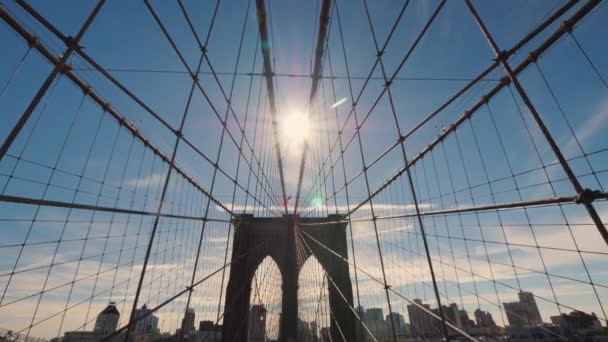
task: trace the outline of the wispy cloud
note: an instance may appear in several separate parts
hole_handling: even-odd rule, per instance
[[[133,178],[126,180],[124,184],[128,186],[134,187],[138,187],[143,188],[151,186],[158,186],[163,184],[166,178],[165,174],[157,173],[145,177],[137,178]]]
[[[606,130],[608,126],[608,99],[601,101],[597,107],[597,111],[583,122],[574,132],[579,143],[584,147],[587,142],[595,137],[599,133]],[[573,136],[566,146],[565,150],[580,153],[576,140]]]
[[[372,206],[376,215],[402,214],[406,212],[411,212],[416,207],[412,204],[373,203],[373,206],[368,203],[361,206],[356,212],[358,217],[362,217],[367,214],[371,214]],[[336,206],[333,205],[323,204],[319,206],[301,206],[299,212],[304,215],[314,212],[326,212],[330,214],[335,213],[335,212],[344,214],[355,206],[340,205]],[[240,204],[228,203],[222,203],[227,208],[233,208],[233,211],[240,212],[252,212],[257,209],[259,209],[259,205],[248,204],[247,206]],[[433,208],[433,204],[429,203],[419,203],[419,209],[429,209]],[[285,208],[274,205],[269,207],[270,210],[281,212]],[[215,209],[220,212],[224,212],[224,209],[216,204]],[[290,209],[293,209],[293,204],[291,203]]]

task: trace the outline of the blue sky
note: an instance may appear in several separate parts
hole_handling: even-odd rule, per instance
[[[596,313],[606,325],[601,306],[608,305],[608,289],[605,246],[582,206],[569,204],[550,207],[424,217],[424,223],[443,301],[461,303],[471,313],[478,307],[490,311],[501,326],[500,302],[514,301],[519,288],[535,293],[546,323],[551,315],[578,309]],[[0,304],[1,320],[18,331],[30,324],[41,289],[58,288],[43,295],[34,323],[82,300],[83,304],[33,327],[32,336],[53,337],[63,319],[62,331],[80,328],[111,299],[121,301],[122,325],[125,321],[153,222],[151,217],[1,203],[0,210],[2,291],[6,287],[7,300],[32,297],[11,305]],[[64,77],[59,78],[0,163],[0,191],[6,195],[151,211],[155,211],[169,167]],[[210,65],[203,63],[199,82],[212,103],[195,89],[184,126],[183,136],[212,161],[217,158],[227,106],[221,90],[227,94],[235,83],[226,128],[218,164],[221,170],[213,183],[213,165],[183,143],[176,153],[176,164],[206,189],[227,207],[270,216],[280,193],[265,87],[261,76],[232,76],[243,31],[238,73],[262,73],[254,1],[222,1],[207,44],[208,57],[221,85],[209,73]],[[574,191],[519,96],[505,88],[410,169],[422,211],[573,195]],[[562,38],[518,77],[584,188],[607,191],[607,168],[608,88],[601,82],[608,77],[607,45],[601,43],[608,30],[605,22],[608,10],[603,2],[580,22],[573,31],[582,51],[570,35]],[[172,127],[177,128],[184,113],[192,80],[143,2],[122,2],[108,1],[81,41],[84,51],[135,94]],[[302,216],[347,211],[346,188],[332,196],[345,182],[338,145],[329,150],[338,137],[337,115],[345,146],[344,161],[350,206],[359,203],[368,196],[362,161],[354,117],[347,119],[352,103],[340,33],[336,10],[333,6],[323,74],[339,76],[322,82],[308,137],[311,145],[303,186]],[[402,134],[409,131],[492,62],[493,53],[462,0],[448,1],[392,84],[391,91]],[[164,217],[160,222],[142,301],[154,306],[189,283],[202,223]],[[0,98],[0,136],[3,141],[51,69],[51,65],[3,22],[0,26],[0,86],[8,85]],[[320,1],[270,1],[268,6],[274,73],[309,76]],[[421,298],[435,306],[417,222],[410,218],[377,221],[389,285],[409,298]],[[473,1],[500,48],[507,49],[567,1]],[[167,156],[171,154],[176,136],[79,57],[69,58],[76,73]],[[380,68],[376,68],[356,107],[359,121],[370,113],[360,130],[363,157],[368,164],[398,139],[387,94],[369,111],[385,85]],[[362,1],[337,1],[344,43],[355,98],[374,64],[376,52]],[[405,142],[407,157],[413,158],[505,75],[498,68],[413,134]],[[382,59],[387,73],[391,75],[440,1],[411,1],[388,44]],[[173,175],[162,212],[229,220],[229,215],[194,189],[183,177]],[[195,69],[201,53],[176,1],[150,1],[190,69]],[[64,33],[74,36],[96,2],[31,1],[31,5]],[[306,114],[311,80],[307,77],[277,76],[275,80],[279,121],[290,114]],[[229,237],[228,223],[208,222],[197,274],[201,277],[222,266]],[[413,213],[411,191],[404,175],[373,199],[376,216]],[[366,221],[352,225],[356,258],[362,268],[381,278],[373,224]],[[379,42],[383,44],[404,3],[386,0],[369,2],[371,21]],[[215,319],[223,276],[217,274],[194,296],[193,305],[199,318]],[[0,2],[55,54],[63,53],[64,45],[11,0]],[[401,168],[404,161],[399,148],[394,149],[367,171],[371,192]],[[200,39],[206,40],[216,2],[183,1]],[[290,137],[282,137],[287,194],[295,196],[301,151],[288,148]],[[359,273],[362,306],[387,308],[383,288]],[[516,66],[578,8],[580,3],[515,54],[509,62]],[[175,330],[186,302],[182,298],[161,311],[162,331]],[[241,189],[234,191],[233,179],[256,195],[270,210],[264,209]],[[604,222],[608,221],[607,203],[594,204]],[[354,218],[371,217],[368,204],[353,214]],[[243,156],[239,156],[240,126],[246,131]],[[405,313],[407,303],[392,295],[397,310]],[[259,184],[259,162],[269,180]],[[25,270],[8,282],[12,268]],[[575,281],[589,282],[585,267],[592,273],[594,286]],[[343,97],[347,99],[334,111],[329,107]],[[321,169],[326,182],[313,181]],[[252,163],[248,143],[254,148],[257,157]],[[62,285],[83,277],[74,287]],[[319,285],[312,272],[308,283]],[[244,159],[255,165],[253,175]],[[7,83],[18,65],[14,79]]]

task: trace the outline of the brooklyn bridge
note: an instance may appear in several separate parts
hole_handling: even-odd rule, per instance
[[[78,1],[0,0],[0,341],[312,341],[608,341],[608,43],[608,6],[601,0],[490,1],[474,0],[207,0]]]

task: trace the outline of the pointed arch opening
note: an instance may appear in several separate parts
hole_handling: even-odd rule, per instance
[[[252,342],[264,342],[268,340],[277,340],[279,335],[280,327],[280,320],[282,309],[282,277],[281,272],[275,261],[270,256],[266,256],[258,266],[251,280],[251,285],[250,308],[248,318],[247,341]]]
[[[298,278],[298,341],[315,341],[323,338],[323,334],[329,334],[332,319],[329,301],[328,286],[329,280],[324,269],[315,256],[311,255],[304,263],[301,268]]]

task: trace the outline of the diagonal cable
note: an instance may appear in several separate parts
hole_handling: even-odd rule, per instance
[[[319,27],[315,52],[311,87],[309,95],[308,106],[308,119],[312,122],[314,109],[316,105],[317,92],[321,78],[326,40],[328,33],[331,4],[331,0],[323,0],[320,14]],[[295,199],[295,203],[293,212],[295,216],[296,212],[297,214],[304,171],[309,145],[308,139],[305,139],[300,164],[297,189]]]
[[[276,157],[278,166],[285,214],[288,214],[287,203],[287,199],[285,186],[283,165],[281,149],[278,131],[278,126],[276,105],[275,98],[275,91],[273,83],[273,76],[271,60],[270,47],[264,0],[256,0],[256,5],[261,45],[264,67],[264,75],[266,80],[268,97],[273,131],[273,136],[276,153]]]

